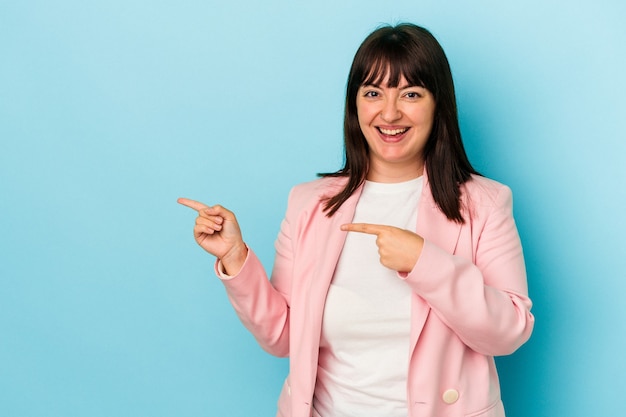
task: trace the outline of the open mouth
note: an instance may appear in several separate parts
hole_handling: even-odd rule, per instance
[[[389,136],[398,136],[403,134],[410,129],[408,127],[396,129],[387,129],[379,127],[377,127],[378,131],[384,135]]]

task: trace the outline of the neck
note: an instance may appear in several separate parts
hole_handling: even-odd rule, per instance
[[[419,164],[411,164],[407,166],[380,166],[371,162],[366,179],[369,181],[383,183],[396,183],[408,181],[419,177],[423,175],[424,165],[421,161]]]

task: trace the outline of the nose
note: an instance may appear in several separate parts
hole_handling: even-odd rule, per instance
[[[388,122],[392,122],[397,120],[401,118],[402,116],[396,100],[393,97],[386,99],[381,110],[381,114],[380,115],[383,121]]]

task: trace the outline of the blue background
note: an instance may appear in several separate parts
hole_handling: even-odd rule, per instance
[[[625,167],[626,113],[626,3],[617,0],[571,1],[330,1],[107,0],[0,1],[0,416],[271,416],[288,363],[263,353],[236,318],[212,269],[213,260],[192,241],[193,212],[175,203],[180,196],[226,205],[238,214],[245,238],[271,269],[274,241],[291,186],[340,167],[344,85],[351,60],[362,39],[381,22],[411,21],[428,27],[445,47],[455,76],[463,135],[472,161],[483,174],[512,186],[515,199],[515,213],[525,250],[537,324],[532,340],[512,356],[498,359],[505,403],[509,417],[612,416],[625,415],[626,333]]]

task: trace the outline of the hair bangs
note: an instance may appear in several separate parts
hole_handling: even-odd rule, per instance
[[[421,59],[413,54],[407,52],[405,47],[392,37],[392,39],[381,39],[379,43],[371,50],[369,55],[363,62],[365,68],[363,72],[365,76],[360,85],[384,85],[390,88],[397,88],[403,77],[410,86],[428,87],[424,81],[426,72],[420,63]]]

